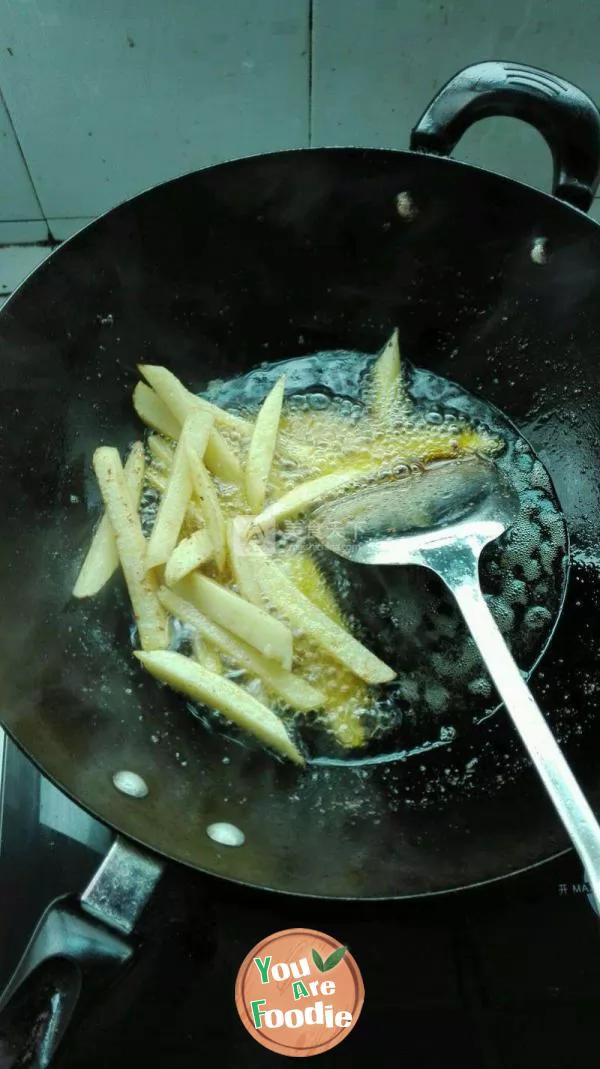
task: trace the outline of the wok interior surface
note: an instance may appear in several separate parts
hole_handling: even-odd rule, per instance
[[[597,450],[600,416],[598,279],[600,259],[599,229],[580,213],[514,182],[458,164],[415,154],[352,150],[315,150],[258,157],[199,172],[151,190],[97,221],[54,253],[16,293],[0,316],[2,415],[0,437],[3,507],[0,571],[0,716],[13,737],[57,784],[106,823],[154,850],[217,875],[285,892],[332,897],[379,898],[437,893],[495,879],[548,858],[566,847],[565,837],[510,725],[502,713],[418,760],[297,770],[210,733],[187,713],[184,701],[146,676],[131,655],[128,603],[118,576],[90,603],[77,603],[69,596],[101,507],[90,460],[98,444],[114,444],[124,452],[141,431],[130,401],[139,363],[162,363],[198,392],[211,380],[231,378],[262,362],[338,349],[375,353],[398,324],[406,359],[456,382],[501,409],[529,440],[552,477],[571,538],[572,570],[562,618],[531,685],[593,805],[600,808],[597,646],[600,604],[596,551],[599,511]],[[116,792],[111,776],[122,768],[140,773],[150,789],[146,799],[130,799]],[[208,824],[230,820],[247,836],[242,848],[221,847],[205,834]],[[395,197],[409,192],[417,211],[409,221],[397,214]],[[546,238],[544,263],[530,253],[539,238]]]

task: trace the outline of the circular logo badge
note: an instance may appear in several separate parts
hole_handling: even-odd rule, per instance
[[[274,1052],[292,1057],[305,1057],[323,1053],[341,1043],[356,1024],[364,1003],[364,985],[358,966],[348,949],[329,935],[309,929],[296,928],[279,932],[267,937],[254,947],[246,957],[238,973],[235,992],[236,1004],[242,1022],[254,1039]]]

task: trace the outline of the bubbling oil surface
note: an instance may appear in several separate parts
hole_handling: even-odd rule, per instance
[[[494,712],[498,700],[454,600],[438,578],[421,569],[404,567],[379,569],[357,565],[331,555],[309,539],[306,527],[296,524],[283,531],[277,548],[281,562],[301,586],[307,554],[318,566],[352,632],[398,673],[393,683],[364,695],[348,686],[348,716],[360,715],[368,738],[368,746],[343,758],[327,730],[327,712],[296,719],[294,729],[313,760],[379,761],[419,754],[431,746],[444,745]],[[432,449],[469,427],[502,439],[506,447],[495,460],[506,472],[519,495],[522,510],[513,527],[483,553],[480,571],[481,584],[490,608],[522,672],[528,676],[546,648],[559,615],[567,580],[568,540],[564,520],[548,474],[527,443],[499,411],[450,382],[423,369],[405,368],[410,409],[403,424],[403,448],[409,456],[411,437],[422,447],[425,424],[429,427]],[[252,416],[281,374],[286,374],[286,413],[282,432],[301,429],[311,452],[311,466],[322,473],[344,464],[346,457],[362,458],[365,466],[390,459],[376,435],[365,430],[364,403],[369,376],[376,356],[337,351],[263,365],[232,381],[212,383],[203,396],[225,408]],[[302,476],[296,464],[282,464],[276,478],[275,493],[284,492]],[[343,696],[347,673],[331,662],[327,690]],[[310,677],[310,657],[306,657],[305,672]],[[207,716],[212,727],[223,721]]]

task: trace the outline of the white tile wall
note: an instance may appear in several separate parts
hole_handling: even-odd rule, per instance
[[[0,247],[19,243],[30,244],[47,241],[49,236],[48,225],[44,220],[4,220],[0,218]],[[2,180],[0,176],[0,185]]]
[[[0,97],[0,220],[7,222],[43,220],[43,214],[19,146],[9,115],[2,99]],[[2,37],[2,18],[0,14],[0,42]],[[0,89],[3,83],[0,75]]]
[[[89,5],[78,0],[6,0],[0,10],[0,82],[46,217],[92,217],[154,184],[193,169],[232,157],[307,144],[308,134],[308,72],[307,57],[308,0],[114,0]]]
[[[8,245],[0,248],[0,295],[5,297],[14,291],[21,282],[38,267],[41,262],[50,254],[51,250],[48,246],[20,244],[22,245]]]
[[[60,241],[66,240],[72,236],[93,220],[94,217],[83,217],[79,218],[48,218],[48,226],[53,239]]]

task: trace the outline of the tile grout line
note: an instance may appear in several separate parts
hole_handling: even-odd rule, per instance
[[[314,21],[314,0],[308,0],[308,43],[307,48],[308,70],[308,145],[312,148],[312,143],[313,133],[312,129],[313,109],[313,43]]]
[[[16,142],[17,146],[19,152],[33,191],[35,199],[41,213],[42,219],[48,230],[48,234],[50,234],[50,229],[48,225],[48,221],[41,203],[39,195],[28,163],[9,108],[2,90],[0,88],[0,101],[4,106],[8,120]]]

